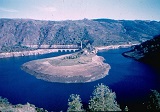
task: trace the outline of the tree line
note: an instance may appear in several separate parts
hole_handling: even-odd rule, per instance
[[[84,111],[90,112],[97,111],[95,112],[104,111],[132,111],[126,105],[124,109],[121,109],[119,104],[117,103],[116,98],[116,93],[112,91],[109,87],[103,84],[98,84],[95,88],[89,101],[88,108],[86,109],[83,108],[82,99],[81,101],[80,95],[75,94],[71,94],[68,100],[68,107],[67,111],[70,112],[76,111],[75,112],[81,111],[86,112]],[[145,102],[146,106],[146,111],[160,111],[160,94],[159,92],[155,90],[151,90],[151,94],[148,102]],[[141,109],[142,108],[138,109],[141,110]]]

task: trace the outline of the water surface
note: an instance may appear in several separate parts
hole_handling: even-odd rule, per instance
[[[151,68],[147,65],[138,62],[128,58],[124,57],[120,54],[128,49],[115,49],[117,50],[102,51],[97,54],[105,58],[105,62],[109,63],[111,65],[111,69],[108,75],[104,78],[94,82],[77,84],[70,84],[56,83],[48,82],[38,79],[31,75],[26,73],[19,68],[24,63],[28,61],[50,57],[58,56],[67,53],[60,53],[62,52],[48,54],[46,55],[32,56],[20,57],[12,58],[0,59],[0,96],[8,98],[12,104],[20,104],[18,103],[24,104],[28,102],[35,105],[46,109],[50,111],[55,111],[66,110],[68,106],[67,105],[68,99],[70,94],[79,94],[82,99],[84,105],[87,105],[88,101],[89,100],[95,85],[99,83],[103,83],[108,86],[114,91],[116,92],[117,98],[118,103],[120,104],[122,108],[127,104],[132,110],[137,106],[141,106],[142,102],[149,96],[147,96],[151,89],[160,90],[159,83],[160,85],[160,79],[157,73]]]

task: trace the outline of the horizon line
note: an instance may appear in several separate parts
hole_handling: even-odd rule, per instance
[[[114,20],[117,21],[115,20],[120,21],[155,21],[160,22],[160,20],[156,20],[144,19],[120,19],[106,18],[101,17],[103,18],[95,18],[89,19],[91,18],[76,19],[71,19],[57,20],[45,19],[41,19],[27,18],[12,18],[0,17],[0,19],[15,19],[19,20],[17,19],[22,20],[29,20],[42,21],[72,21],[85,20],[93,20],[104,19],[108,20],[106,19],[110,20]]]

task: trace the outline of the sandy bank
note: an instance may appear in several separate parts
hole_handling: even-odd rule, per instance
[[[100,79],[104,77],[108,74],[110,68],[109,64],[103,63],[104,58],[96,55],[95,55],[91,57],[91,61],[86,61],[88,62],[84,63],[84,60],[78,60],[78,64],[70,65],[72,66],[66,65],[67,66],[55,64],[52,63],[56,63],[57,60],[61,60],[67,55],[62,55],[64,56],[49,58],[38,60],[28,62],[22,65],[22,69],[28,73],[33,75],[37,77],[35,78],[41,79],[52,82],[71,83],[80,83],[91,82]],[[84,59],[87,57],[83,57],[80,59]],[[68,54],[67,56],[69,56]],[[63,61],[62,62],[63,64]]]
[[[59,52],[58,51],[57,49],[37,49],[39,50],[28,51],[16,52],[12,52],[0,53],[0,58],[14,57],[23,56],[35,55],[44,54],[55,52]]]
[[[112,45],[106,46],[96,47],[95,46],[96,50],[100,51],[98,50],[105,50],[114,49],[125,48],[130,47],[134,45],[138,45],[136,44],[125,44],[123,45]]]

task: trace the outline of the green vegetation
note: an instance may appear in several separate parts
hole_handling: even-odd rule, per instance
[[[150,39],[155,35],[159,34],[160,33],[159,28],[160,30],[160,23],[155,21],[133,21],[119,20],[103,19],[87,20],[89,19],[70,21],[41,21],[37,20],[17,19],[0,19],[0,52],[7,52],[21,50],[21,48],[18,49],[13,46],[17,45],[21,45],[20,47],[27,45],[36,45],[41,48],[41,45],[50,45],[48,46],[57,45],[76,45],[80,46],[82,40],[83,48],[89,43],[95,46],[100,46],[115,45],[119,44],[136,43],[142,42],[142,41]],[[2,46],[4,46],[9,49],[2,48]]]
[[[115,99],[116,99],[116,94],[110,90],[108,86],[101,84],[97,84],[99,85],[95,87],[95,89],[92,94],[93,95],[90,100],[89,103],[88,107],[88,111],[121,111],[121,110]],[[68,106],[68,111],[80,111],[80,109],[82,109],[81,111],[85,111],[82,108],[81,100],[79,96],[80,95],[76,95],[72,94],[69,99],[69,104],[68,102],[69,108]]]
[[[68,100],[68,107],[67,112],[73,112],[85,111],[89,112],[108,111],[122,111],[122,110],[119,105],[118,105],[116,100],[116,96],[115,92],[112,92],[109,88],[109,87],[103,84],[98,84],[95,88],[89,101],[88,108],[86,108],[86,111],[83,107],[82,100],[81,101],[80,95],[75,94],[71,94]],[[47,112],[49,111],[45,110],[42,108],[35,107],[34,105],[28,103],[24,105],[21,104],[13,105],[5,98],[0,97],[0,112]],[[146,104],[145,107],[144,111],[146,111],[155,112],[160,111],[160,94],[159,92],[155,90],[151,90],[151,94],[148,100],[145,104]],[[127,105],[123,110],[126,111],[133,111],[129,109]],[[141,110],[141,108],[138,109]]]
[[[133,51],[134,50],[138,52],[143,53],[146,55],[150,54],[151,53],[155,53],[159,51],[160,49],[160,42],[159,44],[160,40],[160,35],[155,36],[153,39],[152,39],[142,43],[139,45],[133,47]]]
[[[129,111],[128,107],[126,106],[124,110],[125,111]]]
[[[109,87],[103,84],[98,84],[95,88],[89,101],[88,109],[85,110],[91,112],[106,111],[122,111],[122,110],[118,104],[117,103],[116,98],[116,94],[109,89]],[[149,101],[144,104],[146,104],[144,109],[142,110],[147,111],[152,111],[150,112],[160,111],[160,94],[159,92],[155,90],[151,90],[152,93],[151,94],[149,98]],[[79,95],[76,95],[72,94],[69,99],[68,106],[69,104],[68,111],[77,111],[79,110],[76,108],[83,109],[80,111],[85,111],[83,108],[81,99]],[[123,110],[124,111],[133,111],[129,109],[128,106],[124,106],[126,107]],[[141,110],[141,108],[138,109]],[[71,99],[73,100],[70,100]],[[71,109],[72,107],[72,110]]]
[[[68,100],[68,106],[69,106],[67,110],[68,112],[75,111],[84,111],[81,101],[81,99],[79,95],[75,94],[71,94],[69,99]]]
[[[122,54],[125,56],[130,57],[137,60],[142,62],[147,63],[155,67],[156,67],[160,68],[159,64],[160,62],[160,51],[159,53],[160,49],[160,35],[155,36],[153,39],[152,39],[144,42],[139,45],[134,46],[133,45],[132,50],[128,51]]]
[[[25,46],[17,45],[11,46],[7,45],[9,46],[6,45],[3,45],[0,51],[1,52],[16,52],[23,51],[27,51],[36,50],[34,48],[30,48]]]
[[[92,96],[90,101],[89,102],[89,109],[92,111],[121,111],[121,110],[115,99],[116,99],[116,95],[114,91],[113,93],[109,88],[109,87],[102,84],[101,84],[97,86],[96,85],[95,89],[92,94],[94,95]]]
[[[8,99],[0,97],[0,112],[47,112],[49,111],[45,110],[42,108],[35,107],[35,106],[29,103],[28,103],[24,105],[21,104],[13,105],[10,103],[9,103]]]
[[[69,66],[82,64],[86,64],[92,61],[92,58],[94,55],[87,56],[83,55],[84,56],[80,55],[82,56],[78,56],[70,55],[72,56],[67,56],[61,59],[55,59],[47,61],[52,65],[61,66]]]
[[[9,103],[8,99],[0,97],[0,107],[4,106],[3,105],[7,106],[11,104]]]
[[[147,108],[148,110],[153,112],[154,111],[160,111],[160,93],[157,93],[159,92],[155,90],[151,90],[152,93],[151,93],[150,97]]]

